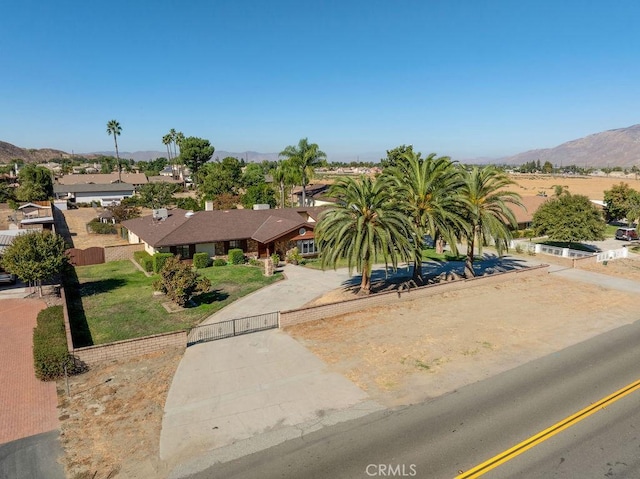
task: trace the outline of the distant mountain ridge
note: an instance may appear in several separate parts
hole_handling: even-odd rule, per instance
[[[21,148],[6,142],[0,141],[0,163],[9,163],[16,159],[21,159],[28,163],[41,163],[46,162],[53,158],[68,158],[72,155],[60,150],[50,149],[29,149]]]
[[[640,164],[640,123],[629,127],[609,130],[566,142],[553,148],[531,150],[512,156],[500,159],[500,162],[512,165],[518,165],[528,162],[540,160],[543,164],[547,160],[555,166],[566,165],[571,165],[591,167],[629,167]]]

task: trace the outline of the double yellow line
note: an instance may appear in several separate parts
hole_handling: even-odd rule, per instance
[[[606,397],[557,423],[522,442],[465,472],[458,475],[455,479],[471,479],[480,477],[491,470],[508,461],[568,428],[612,403],[633,392],[640,389],[640,379]]]

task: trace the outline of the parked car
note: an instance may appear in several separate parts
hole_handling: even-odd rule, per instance
[[[635,241],[639,239],[638,233],[635,228],[630,228],[619,228],[616,230],[615,237],[617,240],[630,241]]]
[[[16,275],[12,274],[9,273],[0,268],[0,284],[8,283],[9,284],[15,284],[17,280],[17,279]]]

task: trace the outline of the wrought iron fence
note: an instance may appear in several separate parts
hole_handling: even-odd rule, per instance
[[[264,314],[197,326],[191,329],[188,334],[187,343],[187,347],[198,343],[217,340],[249,333],[278,328],[279,312],[273,312]]]

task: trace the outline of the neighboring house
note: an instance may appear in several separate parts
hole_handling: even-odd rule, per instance
[[[21,228],[28,228],[41,227],[44,229],[52,230],[54,222],[51,203],[47,201],[36,201],[24,204],[18,207],[16,220],[19,220]]]
[[[57,199],[65,199],[72,202],[81,203],[90,203],[94,202],[99,203],[103,206],[109,206],[119,204],[122,199],[133,196],[135,189],[134,185],[125,183],[116,183],[112,184],[53,184],[54,196]]]
[[[329,185],[325,184],[311,184],[306,186],[305,191],[306,200],[307,206],[320,206],[327,205],[332,203],[320,198],[329,189]],[[302,188],[300,187],[293,188],[291,193],[295,196],[298,205],[302,205]]]
[[[64,175],[57,180],[57,184],[64,185],[93,184],[99,184],[103,185],[117,183],[119,182],[118,173],[110,173],[106,174],[80,174]],[[120,182],[135,186],[136,187],[148,183],[148,179],[144,173],[122,173]]]
[[[29,232],[29,230],[21,229],[12,229],[8,230],[0,230],[0,257],[3,254],[5,249],[10,246],[16,236]]]
[[[314,227],[322,208],[287,208],[285,209],[251,210],[247,209],[227,210],[215,210],[192,212],[180,209],[169,210],[167,217],[163,219],[150,216],[123,221],[123,226],[129,231],[129,243],[144,243],[146,251],[151,254],[158,252],[169,252],[179,255],[184,259],[191,259],[195,253],[206,252],[210,257],[226,255],[230,249],[240,248],[248,255],[258,257],[267,257],[276,252],[283,258],[288,250],[297,247],[302,256],[313,256],[317,254],[314,239]]]
[[[148,182],[151,183],[168,183],[172,184],[183,185],[184,181],[180,179],[175,179],[170,176],[166,176],[160,175],[158,176],[152,176],[148,177]]]
[[[518,225],[516,230],[524,230],[532,227],[533,216],[537,210],[543,203],[547,201],[548,197],[544,196],[523,196],[521,199],[522,207],[512,205],[508,205],[512,210],[515,216]]]

